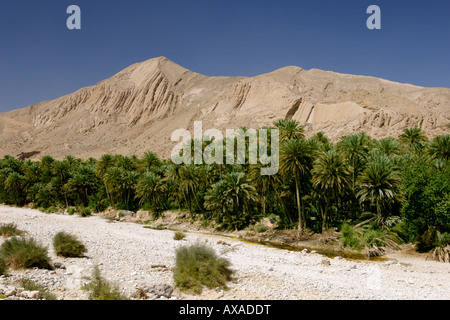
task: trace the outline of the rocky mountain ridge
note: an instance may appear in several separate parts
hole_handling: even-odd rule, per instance
[[[33,158],[49,154],[60,159],[70,154],[81,158],[98,157],[105,153],[139,155],[148,150],[156,151],[163,158],[168,157],[176,143],[170,140],[173,131],[184,128],[192,131],[194,121],[202,121],[204,130],[215,128],[223,131],[240,127],[257,128],[270,125],[280,118],[292,118],[305,125],[307,137],[321,130],[334,141],[343,135],[364,131],[375,138],[398,135],[407,127],[421,127],[429,137],[450,132],[450,88],[429,88],[397,83],[373,77],[349,75],[315,69],[307,70],[294,66],[285,67],[266,74],[250,77],[209,77],[186,69],[162,56],[134,64],[110,78],[54,100],[41,102],[22,109],[0,114],[0,156],[34,152]]]

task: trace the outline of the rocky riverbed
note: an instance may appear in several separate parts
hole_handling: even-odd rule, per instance
[[[67,300],[88,300],[88,292],[80,288],[90,281],[94,266],[98,266],[103,277],[117,284],[128,297],[136,299],[165,299],[294,300],[370,300],[425,300],[432,299],[445,300],[450,299],[450,264],[427,260],[420,256],[399,252],[388,255],[384,261],[350,260],[339,257],[329,258],[313,252],[284,250],[246,242],[223,236],[188,232],[183,240],[174,240],[174,231],[149,229],[140,224],[129,222],[119,222],[95,216],[83,218],[75,215],[47,214],[31,209],[0,206],[0,223],[12,223],[48,248],[49,255],[56,268],[52,270],[35,269],[19,270],[9,270],[9,276],[0,276],[0,297],[7,299],[43,299],[39,293],[25,290],[20,284],[20,279],[27,278],[42,285],[58,299]],[[212,289],[205,290],[199,295],[186,294],[174,287],[172,272],[175,262],[175,252],[178,247],[198,242],[207,243],[220,255],[231,261],[235,274],[228,290]],[[55,255],[52,245],[52,237],[62,230],[74,235],[85,244],[88,251],[85,258],[63,258]]]

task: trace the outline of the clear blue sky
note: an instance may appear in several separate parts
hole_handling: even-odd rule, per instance
[[[132,64],[159,56],[164,56],[193,71],[208,75],[251,76],[271,71],[289,65],[296,65],[306,69],[315,68],[345,73],[375,76],[395,81],[431,87],[450,87],[450,0],[444,0],[248,0],[108,0],[0,0],[0,113],[71,93],[82,87],[93,85]],[[66,9],[71,3],[81,7],[82,30],[68,30]],[[382,30],[368,30],[366,8],[373,4],[381,6]]]

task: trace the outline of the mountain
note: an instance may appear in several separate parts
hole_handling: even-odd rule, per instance
[[[193,132],[193,121],[203,120],[203,129],[216,128],[225,133],[225,129],[236,129],[242,126],[254,128],[271,125],[276,120],[283,118],[293,118],[304,125],[307,137],[321,130],[334,141],[343,135],[364,131],[375,138],[390,136],[397,137],[404,128],[417,126],[422,128],[430,138],[450,131],[450,88],[429,88],[397,83],[373,77],[349,75],[315,69],[307,70],[294,66],[290,66],[254,77],[211,77],[190,71],[163,57],[159,57],[143,62],[134,64],[106,80],[51,101],[45,101],[17,110],[0,114],[0,156],[33,152],[35,157],[50,155],[60,159],[69,154],[81,158],[98,157],[105,153],[131,155],[139,155],[148,150],[156,151],[162,158],[169,157],[172,149],[177,143],[171,141],[172,131],[184,128]]]

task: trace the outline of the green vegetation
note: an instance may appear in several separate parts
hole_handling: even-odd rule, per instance
[[[46,289],[43,285],[39,284],[32,280],[28,278],[23,278],[20,280],[20,284],[25,290],[30,291],[39,291],[41,294],[43,299],[48,300],[57,300],[56,295],[53,294]]]
[[[15,224],[13,223],[8,223],[10,224],[5,224],[0,226],[0,234],[2,237],[6,237],[19,236],[23,234],[23,231],[19,230]]]
[[[0,247],[0,260],[4,260],[8,266],[14,269],[23,269],[35,267],[46,269],[52,269],[47,249],[40,245],[32,238],[12,237],[4,242]]]
[[[368,223],[363,232],[370,230],[387,234],[394,233],[404,241],[417,243],[420,251],[430,251],[436,247],[436,235],[450,232],[450,134],[445,134],[429,139],[420,128],[407,128],[400,136],[376,140],[363,133],[343,136],[334,144],[321,132],[307,139],[303,127],[294,120],[278,120],[273,125],[280,133],[279,173],[272,176],[260,175],[261,164],[250,164],[248,151],[243,164],[202,165],[186,164],[176,165],[170,160],[161,160],[150,150],[140,157],[106,154],[97,159],[79,159],[69,155],[61,161],[45,155],[40,161],[22,160],[7,156],[0,160],[0,203],[19,206],[28,205],[50,212],[56,211],[87,216],[110,207],[120,210],[151,210],[156,218],[168,210],[178,210],[188,213],[189,218],[197,220],[203,225],[213,225],[223,230],[240,230],[258,223],[264,217],[278,216],[277,229],[297,229],[305,234],[322,233],[329,229],[341,230],[345,224],[352,226]],[[207,148],[211,142],[203,141],[203,149]],[[381,237],[372,235],[375,240]]]
[[[83,289],[90,291],[89,298],[91,300],[128,300],[128,298],[120,292],[120,289],[118,285],[114,283],[112,283],[107,280],[101,275],[100,270],[97,265],[95,266],[92,273],[92,278],[91,282],[86,285]]]
[[[60,256],[67,257],[83,257],[85,252],[87,252],[87,250],[83,244],[73,235],[69,234],[65,232],[59,232],[54,236],[53,240],[53,244],[56,254]]]
[[[177,249],[176,254],[176,266],[173,274],[176,286],[183,290],[189,291],[198,294],[202,292],[203,285],[209,288],[214,288],[218,287],[226,289],[226,283],[231,280],[233,272],[230,268],[230,262],[223,258],[217,256],[213,249],[203,244],[195,244],[190,246],[184,246]]]
[[[177,240],[181,240],[185,238],[186,236],[186,234],[185,233],[181,231],[177,231],[176,233],[175,231],[174,238],[172,239]]]

